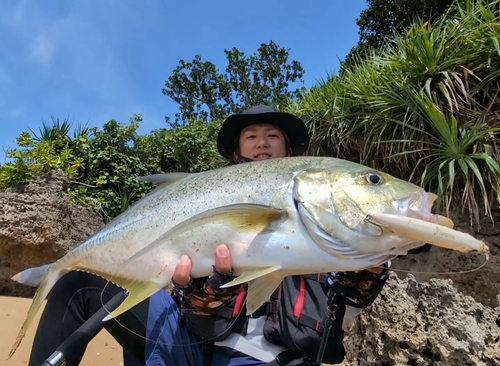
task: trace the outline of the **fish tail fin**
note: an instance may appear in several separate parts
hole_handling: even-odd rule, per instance
[[[47,264],[42,266],[33,268],[29,268],[16,274],[11,278],[12,280],[22,284],[34,287],[39,287],[43,279],[47,274],[49,269],[52,264]]]
[[[7,360],[13,356],[20,344],[39,309],[45,299],[53,287],[56,283],[67,271],[65,268],[58,266],[51,266],[44,278],[40,281],[40,286],[37,290],[34,296],[33,301],[30,307],[26,318],[21,328],[9,354]]]

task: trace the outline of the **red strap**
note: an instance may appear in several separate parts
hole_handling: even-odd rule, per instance
[[[237,296],[236,298],[235,305],[233,309],[232,317],[234,317],[238,316],[242,307],[245,297],[246,291],[241,291]]]
[[[299,317],[301,315],[304,304],[305,292],[305,280],[302,275],[301,277],[300,275],[300,281],[298,297],[294,307],[294,311],[293,313],[295,317]]]

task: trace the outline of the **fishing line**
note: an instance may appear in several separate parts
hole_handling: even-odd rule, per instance
[[[146,341],[154,342],[155,345],[159,344],[163,345],[172,346],[178,346],[182,347],[187,346],[192,346],[202,344],[206,342],[212,341],[229,332],[230,332],[232,327],[238,319],[244,309],[247,302],[247,298],[246,296],[238,313],[223,332],[211,338],[205,339],[200,340],[202,341],[188,343],[184,342],[179,344],[175,343],[169,344],[165,342],[159,342],[158,339],[161,334],[161,332],[155,339],[151,339],[136,332],[121,323],[116,317],[107,321],[115,321],[121,327],[125,330],[134,335]],[[102,296],[107,285],[113,281],[108,280],[101,292],[100,300],[102,308],[105,308],[109,315],[110,311],[106,309]],[[162,325],[162,328],[168,320],[168,317]],[[167,311],[169,307],[165,307],[165,311]],[[159,291],[167,291],[163,289]],[[180,324],[176,326],[181,327]],[[171,294],[167,292],[169,296]],[[127,310],[130,311],[131,309]]]
[[[389,270],[396,272],[415,274],[419,274],[440,275],[451,275],[462,274],[471,273],[479,270],[485,266],[488,262],[490,258],[490,254],[486,253],[483,253],[485,257],[484,261],[479,267],[471,269],[472,270],[467,270],[455,272],[436,272],[416,271],[399,269],[390,267]],[[381,266],[376,266],[379,268],[384,268]]]

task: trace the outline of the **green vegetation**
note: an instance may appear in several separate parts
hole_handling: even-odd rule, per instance
[[[364,57],[350,55],[339,75],[330,75],[311,89],[292,88],[302,77],[304,72],[299,61],[288,61],[288,51],[272,42],[263,45],[249,58],[235,48],[225,51],[228,61],[225,73],[220,73],[212,62],[203,62],[198,54],[192,62],[181,61],[167,81],[162,92],[179,104],[179,112],[170,126],[141,136],[136,133],[142,118],[137,114],[125,125],[112,120],[100,128],[73,125],[53,119],[52,125],[44,124],[39,133],[23,132],[17,140],[19,148],[8,151],[10,162],[0,168],[0,188],[24,183],[52,169],[63,169],[73,179],[68,191],[77,203],[95,205],[107,220],[114,217],[151,189],[150,185],[134,180],[140,175],[172,171],[198,172],[224,165],[215,148],[215,138],[223,116],[256,104],[265,103],[299,115],[309,124],[312,138],[309,154],[334,156],[360,162],[414,182],[439,194],[439,208],[449,209],[453,203],[471,212],[471,224],[485,215],[491,215],[491,208],[500,202],[500,123],[498,118],[500,61],[500,1],[476,0],[461,0],[454,2],[412,2],[415,6],[405,13],[386,10],[397,2],[368,1],[369,7],[360,17]],[[382,43],[374,34],[385,36]]]

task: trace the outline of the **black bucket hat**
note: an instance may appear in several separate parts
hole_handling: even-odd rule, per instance
[[[260,105],[251,108],[240,114],[234,114],[228,117],[223,123],[218,135],[217,142],[217,147],[220,154],[227,159],[231,158],[235,150],[236,145],[236,140],[243,129],[250,125],[262,123],[266,123],[275,125],[282,129],[287,135],[290,140],[291,145],[292,155],[301,155],[307,150],[309,143],[309,137],[308,130],[303,121],[298,117],[291,114],[279,111],[269,106]]]

